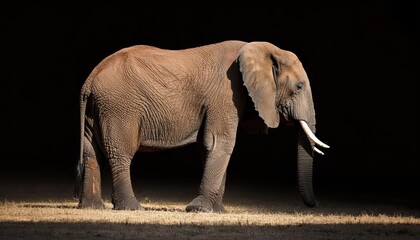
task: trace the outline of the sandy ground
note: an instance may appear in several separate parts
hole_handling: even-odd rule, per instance
[[[84,210],[76,208],[77,201],[72,198],[73,180],[72,176],[48,176],[44,174],[37,177],[31,176],[0,177],[0,239],[168,239],[420,239],[420,217],[419,198],[401,194],[395,194],[359,192],[337,192],[333,189],[325,188],[316,192],[319,203],[317,208],[308,208],[303,205],[295,186],[287,184],[273,186],[235,182],[227,184],[225,203],[230,213],[224,214],[198,214],[184,213],[185,206],[194,198],[197,191],[198,183],[189,181],[145,181],[134,184],[135,193],[142,204],[146,207],[146,211],[114,211],[110,202],[109,182],[104,181],[103,196],[107,206],[106,210]]]

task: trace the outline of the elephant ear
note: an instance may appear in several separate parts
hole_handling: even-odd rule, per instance
[[[276,95],[276,86],[273,74],[273,61],[274,57],[272,55],[276,47],[270,43],[264,42],[251,42],[243,46],[238,53],[238,58],[240,70],[242,73],[244,84],[248,91],[249,95],[253,101],[256,109],[266,125],[271,128],[275,128],[279,126],[280,120],[279,113],[275,103]]]

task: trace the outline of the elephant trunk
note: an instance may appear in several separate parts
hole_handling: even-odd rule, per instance
[[[313,147],[308,137],[302,128],[298,126],[298,133],[297,156],[297,160],[298,182],[299,190],[303,201],[306,206],[311,207],[315,207],[317,204],[313,189],[313,177],[312,179],[313,171],[313,160],[312,151]]]
[[[313,156],[314,152],[324,155],[322,151],[318,149],[318,147],[329,148],[329,146],[318,139],[314,134],[315,130],[315,124],[308,125],[305,121],[299,121],[300,125],[298,125],[298,136],[297,153],[297,157],[298,183],[301,196],[305,204],[309,207],[315,207],[317,203],[313,190],[313,182],[312,178],[313,172]]]

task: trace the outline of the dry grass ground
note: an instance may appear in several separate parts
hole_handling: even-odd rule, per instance
[[[76,209],[77,201],[71,198],[72,183],[57,181],[14,181],[2,179],[0,183],[0,239],[174,239],[329,239],[420,239],[420,211],[415,204],[408,204],[397,197],[390,201],[377,201],[377,199],[362,195],[349,197],[332,194],[318,193],[320,207],[309,209],[304,206],[294,188],[275,189],[253,186],[228,185],[225,201],[229,213],[224,214],[206,213],[188,213],[184,211],[186,205],[195,196],[196,188],[193,184],[166,183],[161,184],[143,183],[142,187],[137,186],[135,190],[146,211],[113,211],[109,198],[109,189],[105,189],[103,193],[106,205],[105,210],[94,210]]]
[[[106,210],[78,210],[74,201],[63,201],[61,202],[3,202],[0,206],[0,219],[1,233],[0,238],[5,239],[125,239],[300,239],[417,239],[420,235],[420,219],[414,217],[397,215],[375,215],[366,213],[356,214],[328,214],[304,212],[270,212],[263,209],[257,210],[253,208],[249,209],[245,206],[228,205],[229,214],[200,213],[187,213],[183,211],[184,203],[167,202],[145,203],[146,211],[113,211],[108,201]]]

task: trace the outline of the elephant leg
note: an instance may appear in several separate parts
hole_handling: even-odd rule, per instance
[[[225,185],[227,172],[225,172],[222,182],[221,186],[220,186],[218,194],[216,200],[213,205],[213,212],[223,213],[227,213],[228,212],[224,207],[222,203],[225,190]]]
[[[213,136],[213,141],[211,144],[210,151],[208,152],[204,168],[204,171],[200,186],[199,195],[189,203],[185,210],[188,212],[210,212],[217,211],[219,212],[223,210],[222,201],[224,190],[224,186],[226,171],[231,154],[233,150],[233,147],[229,147],[231,144],[221,141],[216,142],[217,137]],[[217,209],[214,208],[215,205]]]
[[[113,205],[113,209],[118,210],[141,210],[143,209],[134,194],[132,186],[131,177],[130,165],[138,147],[136,140],[138,131],[138,129],[135,124],[135,120],[118,116],[109,116],[111,117],[102,119],[101,127],[104,155],[108,160],[111,172],[112,190],[111,200]]]
[[[119,210],[142,210],[143,208],[138,201],[134,194],[132,186],[131,179],[130,168],[131,158],[125,158],[121,159],[117,158],[110,160],[110,164],[112,177],[112,202],[114,206],[114,209]]]
[[[101,179],[100,168],[94,148],[91,142],[85,136],[84,141],[84,148],[83,153],[84,169],[83,184],[82,193],[79,200],[78,208],[91,208],[100,209],[105,208],[101,198]]]

